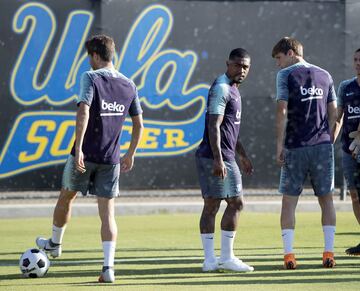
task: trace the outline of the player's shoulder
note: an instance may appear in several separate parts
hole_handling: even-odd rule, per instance
[[[325,69],[321,67],[314,64],[307,63],[307,66],[316,72],[321,73],[325,75],[331,80],[333,79],[330,73]]]
[[[215,79],[215,80],[210,89],[210,95],[213,96],[225,96],[229,94],[230,90],[230,81],[225,74],[224,74]]]
[[[350,85],[354,84],[353,83],[356,79],[356,77],[353,77],[353,78],[341,81],[339,85],[339,87],[344,89]]]

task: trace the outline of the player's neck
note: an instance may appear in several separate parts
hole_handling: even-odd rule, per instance
[[[293,65],[300,62],[304,62],[304,59],[302,57],[298,56],[294,56],[292,63],[292,65]]]
[[[103,63],[99,63],[96,68],[96,70],[99,69],[114,69],[113,63],[111,62],[101,62]]]

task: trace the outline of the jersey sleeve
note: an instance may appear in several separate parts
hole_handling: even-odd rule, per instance
[[[276,98],[277,101],[283,100],[284,101],[288,101],[289,97],[289,92],[287,78],[288,76],[287,71],[283,70],[280,70],[277,75],[276,82],[276,89],[277,93]]]
[[[82,102],[90,106],[92,102],[93,98],[94,91],[93,82],[88,72],[84,72],[81,77],[80,84],[80,93],[77,102],[78,104]]]
[[[142,114],[143,112],[140,102],[137,90],[135,86],[135,97],[130,106],[129,111],[129,115],[132,116],[136,116]]]
[[[328,103],[332,102],[337,100],[336,93],[334,88],[334,84],[332,79],[330,75],[330,81],[329,92],[327,102]]]
[[[228,101],[228,95],[229,95],[227,86],[221,85],[217,85],[210,88],[208,98],[208,113],[211,114],[224,115],[225,113],[225,108]]]
[[[345,81],[341,82],[338,88],[337,99],[337,106],[339,106],[343,107],[344,102],[342,101],[344,100],[345,82],[343,82]]]

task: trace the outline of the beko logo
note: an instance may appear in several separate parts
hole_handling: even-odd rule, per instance
[[[323,90],[320,88],[316,88],[318,87],[313,86],[309,88],[305,88],[301,86],[300,88],[301,94],[302,95],[304,96],[309,95],[322,96],[323,94]]]
[[[125,111],[125,106],[121,104],[118,104],[116,101],[112,103],[109,102],[109,103],[103,100],[102,101],[101,106],[102,110],[112,111],[108,113],[102,113],[99,115],[104,116],[121,115],[123,115],[124,109]]]
[[[348,114],[358,114],[356,115],[348,116],[347,119],[355,119],[360,118],[360,107],[356,106],[351,106],[349,103],[347,107],[348,109]]]
[[[315,99],[322,99],[323,97],[323,89],[313,86],[309,88],[305,88],[301,86],[300,89],[301,95],[304,96],[310,96],[301,99],[301,102],[303,102]]]

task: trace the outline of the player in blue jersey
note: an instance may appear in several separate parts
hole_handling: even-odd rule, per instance
[[[276,118],[277,150],[276,156],[277,162],[281,167],[281,173],[279,190],[283,195],[282,201],[281,220],[282,237],[284,249],[284,268],[289,269],[296,269],[296,263],[293,246],[295,223],[295,211],[299,197],[303,189],[304,182],[309,174],[312,187],[320,205],[322,213],[321,220],[323,227],[325,245],[323,255],[323,267],[335,267],[334,252],[334,240],[336,220],[336,215],[332,195],[334,187],[334,167],[333,138],[332,131],[335,125],[336,117],[336,97],[332,78],[328,72],[318,67],[308,63],[303,58],[303,45],[294,38],[284,37],[273,47],[272,55],[281,69],[277,75],[277,114]]]
[[[239,47],[231,51],[227,65],[227,72],[216,79],[209,90],[203,139],[196,152],[196,160],[199,179],[204,205],[200,221],[200,230],[204,253],[203,271],[214,271],[220,269],[241,272],[253,271],[254,268],[244,263],[234,256],[233,245],[240,211],[243,207],[243,191],[240,171],[234,156],[238,153],[241,170],[247,174],[252,174],[253,168],[239,139],[239,134],[241,114],[241,98],[238,87],[246,78],[250,68],[250,57],[247,51]],[[226,201],[227,205],[221,221],[221,255],[219,260],[215,257],[214,244],[215,218],[222,200]]]
[[[354,52],[354,68],[357,76],[341,82],[338,91],[338,115],[335,132],[335,140],[342,126],[342,134],[341,138],[342,146],[342,161],[343,171],[348,189],[351,195],[353,210],[355,217],[360,225],[360,165],[357,160],[360,146],[352,147],[352,138],[355,138],[355,145],[360,139],[360,57],[360,48]],[[350,255],[360,255],[360,243],[359,245],[347,249],[346,253]]]
[[[114,199],[119,193],[119,178],[120,172],[126,172],[132,169],[134,161],[135,152],[143,130],[142,110],[140,105],[136,87],[132,81],[117,71],[114,67],[112,61],[115,50],[115,45],[113,39],[104,35],[97,35],[86,41],[85,45],[93,71],[87,71],[82,75],[75,130],[76,140],[65,166],[63,174],[61,191],[54,211],[53,220],[52,237],[48,239],[38,237],[36,241],[38,247],[48,252],[54,257],[59,257],[61,253],[61,245],[66,226],[71,217],[71,210],[72,204],[76,197],[77,192],[82,192],[85,196],[88,192],[97,196],[99,213],[101,221],[101,236],[104,255],[103,268],[98,282],[115,282],[114,267],[114,260],[117,235],[117,227],[114,214]],[[131,117],[133,125],[130,145],[127,152],[120,158],[120,137],[123,124],[128,113]]]

